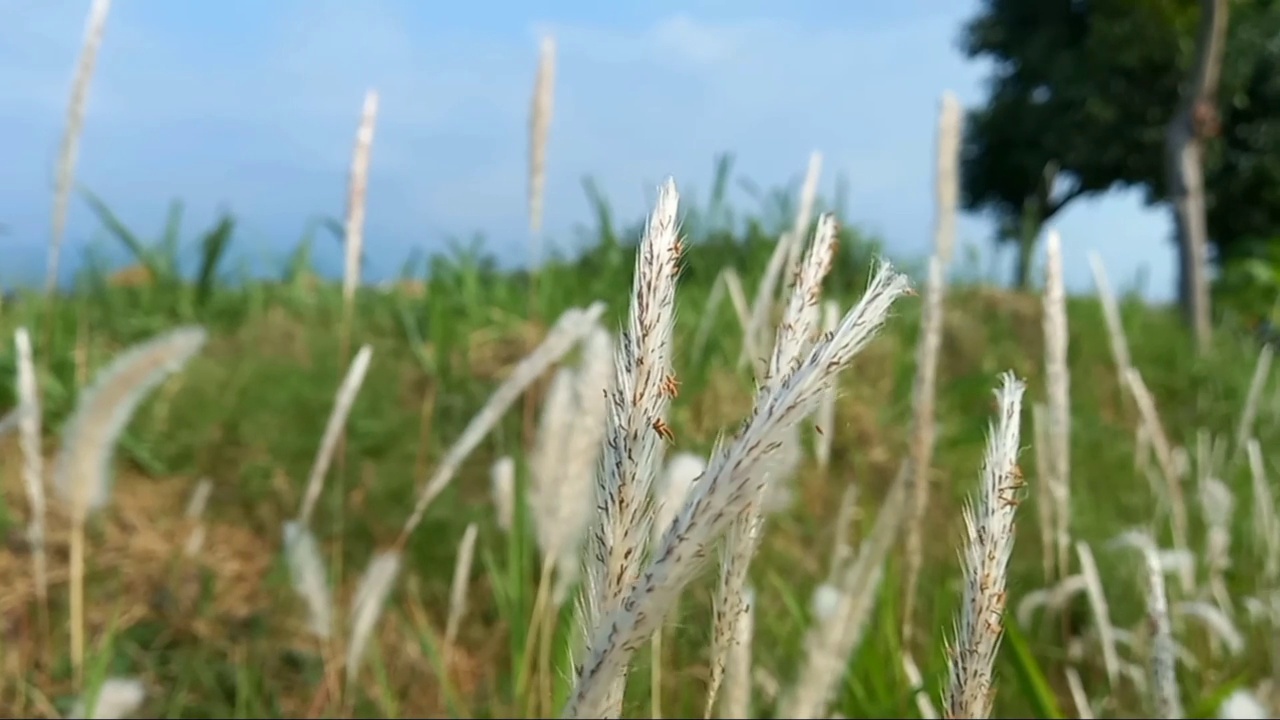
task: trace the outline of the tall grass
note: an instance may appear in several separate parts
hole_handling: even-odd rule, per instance
[[[431,501],[421,520],[432,530],[420,539],[391,544],[407,555],[376,555],[367,572],[382,580],[378,594],[388,613],[374,613],[367,589],[352,597],[352,616],[371,618],[355,623],[353,632],[367,639],[369,672],[354,675],[349,690],[329,688],[326,672],[309,681],[267,648],[231,633],[219,636],[197,628],[207,619],[229,628],[221,596],[242,592],[221,574],[219,554],[243,552],[218,546],[227,529],[258,525],[253,516],[288,518],[285,502],[293,494],[270,481],[273,466],[303,480],[322,427],[308,418],[325,413],[338,377],[332,360],[337,339],[321,329],[341,312],[341,288],[322,286],[300,294],[285,286],[247,284],[217,289],[204,313],[211,337],[206,357],[197,359],[165,405],[146,404],[136,430],[125,431],[122,448],[127,476],[119,492],[130,498],[156,484],[142,475],[214,476],[219,478],[203,550],[193,562],[203,573],[212,593],[192,607],[192,618],[164,620],[149,610],[110,605],[86,619],[85,660],[87,690],[107,679],[145,678],[149,697],[143,706],[179,716],[209,712],[287,714],[311,710],[360,716],[378,713],[408,715],[426,708],[466,714],[501,714],[522,708],[549,710],[576,696],[595,703],[593,691],[574,690],[569,682],[572,661],[591,668],[586,659],[602,654],[599,630],[582,636],[578,629],[590,616],[573,619],[579,608],[570,603],[553,612],[561,619],[545,623],[549,683],[517,681],[519,662],[508,672],[502,656],[522,657],[530,637],[519,630],[533,619],[539,563],[526,560],[555,520],[541,520],[543,511],[533,512],[530,464],[512,418],[497,417],[493,440],[477,437],[485,455],[513,454],[514,481],[501,481],[513,509],[474,503],[489,495],[466,489],[488,472],[488,462],[461,462],[434,440],[426,453],[465,478],[458,492],[433,491],[444,505]],[[951,706],[941,689],[947,671],[941,661],[944,642],[964,643],[948,631],[947,614],[963,606],[954,578],[960,578],[960,565],[947,560],[963,534],[953,520],[933,521],[942,531],[926,531],[924,587],[939,589],[919,600],[920,619],[913,630],[918,649],[910,654],[877,628],[887,620],[895,627],[905,621],[893,615],[893,584],[880,579],[899,573],[896,540],[903,516],[889,511],[905,505],[899,490],[884,496],[885,482],[892,479],[866,455],[888,445],[905,452],[905,436],[864,424],[854,431],[850,424],[872,398],[889,398],[881,417],[907,411],[909,394],[894,357],[911,344],[918,310],[913,300],[890,323],[884,350],[872,356],[867,369],[842,384],[833,419],[820,429],[833,440],[831,467],[824,475],[807,459],[796,477],[797,505],[768,516],[769,532],[761,532],[749,583],[741,584],[734,635],[725,645],[724,675],[718,714],[726,715],[745,705],[764,717],[772,713],[771,683],[778,683],[779,713],[806,716],[924,713],[930,705]],[[363,320],[352,339],[376,349],[365,387],[350,411],[351,455],[359,460],[346,472],[380,477],[374,484],[353,476],[344,483],[353,493],[342,499],[346,521],[339,539],[329,519],[336,516],[328,500],[314,504],[319,556],[340,540],[347,562],[362,564],[361,553],[376,549],[370,542],[391,528],[380,518],[413,501],[404,483],[393,479],[413,465],[421,413],[418,400],[402,396],[405,388],[440,398],[426,418],[434,437],[457,435],[458,422],[482,401],[487,386],[514,370],[510,353],[505,360],[494,353],[522,352],[541,332],[529,337],[512,309],[524,302],[523,292],[490,283],[466,307],[491,307],[498,313],[475,323],[473,332],[436,322],[430,308],[469,273],[486,272],[440,264],[436,273],[426,278],[427,297],[416,300],[396,290],[387,295],[369,287],[358,294],[355,305]],[[1064,641],[1056,618],[1076,614],[1071,595],[1042,613],[1043,621],[1032,612],[1017,630],[1018,640],[990,672],[997,689],[992,714],[1040,713],[1067,703],[1047,699],[1058,694],[1105,717],[1145,708],[1151,686],[1125,668],[1145,665],[1143,631],[1130,631],[1124,625],[1134,619],[1133,602],[1142,603],[1141,586],[1123,582],[1130,567],[1123,554],[1104,549],[1090,574],[1083,558],[1080,572],[1099,576],[1111,619],[1074,628]],[[735,481],[735,464],[724,465],[742,446],[726,438],[718,453],[712,440],[734,422],[724,392],[749,394],[751,373],[717,369],[716,363],[735,362],[744,333],[726,307],[716,322],[728,329],[713,335],[701,357],[689,353],[683,341],[693,337],[702,318],[680,313],[669,345],[680,382],[673,398],[665,374],[657,374],[658,392],[672,404],[661,426],[642,415],[636,432],[649,434],[659,444],[710,452],[712,463],[684,500],[665,501],[662,525],[696,520],[693,507],[707,507],[702,497],[740,497],[711,492],[707,477]],[[683,531],[644,531],[637,536],[642,566],[622,587],[622,602],[586,628],[617,622],[628,598],[665,597],[653,618],[672,613],[664,623],[670,640],[662,646],[664,713],[679,714],[706,710],[707,690],[691,671],[713,656],[714,633],[699,630],[699,617],[709,620],[712,606],[704,605],[709,577],[690,568],[672,572],[677,581],[704,589],[682,593],[679,603],[658,584],[645,584],[655,562],[670,553]],[[984,298],[960,286],[952,302],[961,316],[944,329],[942,370],[939,377],[939,422],[957,429],[941,434],[939,468],[968,465],[971,477],[978,466],[971,449],[978,438],[956,424],[956,411],[985,414],[987,405],[965,389],[973,383],[994,380],[985,369],[993,359],[1035,376],[1037,366],[1021,360],[1036,335],[1007,325],[972,355],[967,355],[956,325],[971,313],[1004,324],[1014,319],[1010,307],[984,305]],[[135,326],[112,318],[138,317],[137,312],[119,313],[121,308],[145,309],[154,324],[177,322],[172,305],[151,295],[163,292],[186,292],[185,285],[160,289],[95,287],[88,283],[79,292],[102,299],[90,307],[71,301],[64,312],[86,313],[95,332],[86,338],[73,322],[58,323],[54,341],[87,344],[90,358],[104,358],[107,351],[138,339]],[[1091,476],[1097,471],[1134,478],[1102,507],[1093,500],[1102,489],[1115,494],[1115,483],[1080,481],[1075,507],[1093,508],[1076,517],[1075,540],[1092,538],[1099,543],[1134,522],[1133,508],[1150,507],[1132,500],[1149,492],[1124,449],[1077,457]],[[812,504],[815,498],[833,497],[852,480],[862,489],[856,507],[875,516],[874,526],[842,561],[833,557],[835,606],[826,601],[807,611],[801,598],[828,571],[814,540],[827,536],[838,546],[845,541],[832,535],[831,515]],[[74,698],[74,689],[49,671],[61,653],[55,650],[68,606],[56,601],[49,607],[55,622],[22,645],[21,657],[28,658],[19,683],[6,682],[6,702],[44,716],[31,688],[48,688],[42,692]],[[1147,368],[1157,380],[1156,390],[1171,398],[1179,397],[1179,374],[1191,371],[1150,364],[1156,356],[1182,362],[1174,322],[1130,304],[1122,312],[1145,320],[1135,326],[1140,340],[1134,344],[1134,366]],[[1165,437],[1212,422],[1226,438],[1240,427],[1238,414],[1222,411],[1244,401],[1255,384],[1253,370],[1227,373],[1225,364],[1241,349],[1223,348],[1221,397],[1206,405],[1207,422],[1179,413],[1157,421]],[[1270,646],[1264,642],[1255,653],[1247,647],[1232,659],[1233,675],[1206,670],[1178,675],[1185,703],[1209,702],[1216,693],[1268,675]],[[277,586],[270,573],[257,579],[274,634],[306,657],[317,650],[291,639],[307,623],[296,617],[292,594]],[[53,374],[40,378],[41,394],[46,398],[48,427],[56,428],[65,421],[76,384],[74,363],[53,363]],[[1042,582],[1036,532],[1011,553],[1006,593],[1010,603]],[[681,263],[694,280],[676,291],[681,305],[705,301],[713,277],[702,273],[714,245],[686,238]],[[620,697],[619,713],[630,715],[650,706],[648,677],[653,671],[647,642],[634,646],[631,673],[647,682],[630,684]],[[454,576],[466,563],[450,559],[468,523],[478,528],[471,536],[482,570],[464,597],[472,608],[463,612]],[[255,677],[230,676],[230,696],[195,668],[209,664],[234,668],[238,658],[257,657],[265,672]],[[1085,408],[1109,407],[1128,423],[1148,423],[1140,401],[1115,405],[1116,395],[1086,392]],[[138,552],[110,513],[97,531],[102,539],[88,545],[111,548],[110,553]],[[1207,640],[1203,645],[1183,615],[1173,614],[1171,629],[1186,653],[1215,652]],[[55,590],[65,583],[62,533],[56,523],[50,538],[50,584]],[[1103,341],[1071,361],[1077,373],[1082,362],[1096,373],[1110,364],[1102,329],[1090,337]],[[141,633],[159,621],[198,635],[180,644],[154,642]],[[1252,426],[1252,437],[1269,438],[1276,411],[1264,388]],[[1265,589],[1238,575],[1225,577],[1240,607],[1255,598],[1267,603]],[[86,581],[88,598],[133,597],[131,593],[109,591],[121,581],[91,571]],[[8,307],[4,323],[39,323],[40,303],[33,297]],[[1227,467],[1222,475],[1234,493],[1255,493],[1258,482]],[[1233,537],[1230,552],[1242,562],[1263,548],[1246,536]],[[19,606],[34,614],[38,604],[34,575],[20,573],[25,600]],[[1097,306],[1077,305],[1068,309],[1072,318],[1102,328]],[[1178,474],[1177,445],[1169,439],[1156,444],[1170,459],[1151,466],[1158,477],[1162,462]],[[180,554],[188,535],[176,532],[186,498],[165,510],[174,516],[172,542]],[[405,572],[419,589],[412,598],[397,592],[387,580]],[[1179,586],[1168,587],[1170,608],[1197,597],[1199,582],[1188,593]],[[755,278],[767,259],[767,246],[760,246],[756,263],[736,266],[745,278]],[[768,408],[772,383],[785,381],[790,366],[779,361],[781,370],[758,389]],[[433,702],[412,691],[414,673],[428,674]],[[125,657],[140,658],[125,677],[102,673]],[[695,545],[694,556],[717,557],[714,533]],[[127,562],[118,578],[156,577],[154,571]],[[858,287],[836,283],[828,288],[837,304],[849,307],[846,294]],[[1105,633],[1113,621],[1120,641],[1117,659],[1112,661]],[[6,487],[21,488],[19,464],[5,465]],[[1038,474],[1027,476],[1028,490],[1036,503],[1045,497]],[[802,337],[814,337],[802,327],[818,327],[819,318],[786,323]],[[263,527],[255,553],[281,542]],[[1168,518],[1171,508],[1160,481],[1157,511]],[[812,622],[813,636],[800,645],[788,639]],[[631,631],[635,637],[653,637],[653,619]],[[1082,648],[1099,641],[1104,651],[1095,662]],[[4,517],[24,517],[26,503],[8,506]],[[593,291],[575,289],[561,301],[567,306]],[[252,447],[260,445],[270,453],[266,466],[254,458]],[[1098,434],[1087,425],[1076,443],[1097,441]],[[918,682],[933,702],[918,702],[912,689]],[[547,272],[569,278],[570,266],[551,266]],[[744,684],[741,657],[750,657],[750,680]],[[407,635],[421,651],[408,652],[401,643]],[[179,576],[147,581],[168,588]],[[936,503],[959,512],[945,494]],[[849,441],[870,430],[875,440]],[[492,643],[504,637],[506,650],[497,652]],[[830,677],[810,691],[802,684]],[[351,669],[361,662],[354,656],[342,661]],[[171,522],[159,516],[150,520],[162,528]],[[922,679],[913,682],[906,668],[915,668]],[[91,569],[96,563],[91,549],[84,560]],[[1253,463],[1266,469],[1265,451]],[[133,500],[118,498],[122,513]],[[1265,689],[1250,683],[1257,695],[1265,698]],[[734,515],[718,509],[714,515],[728,519]],[[272,337],[272,345],[263,345],[257,337]],[[475,662],[487,663],[480,668],[462,669]],[[501,519],[506,512],[518,517],[509,522]],[[888,483],[891,488],[905,487],[900,481]],[[686,508],[672,514],[672,503]],[[599,262],[589,254],[582,263]],[[1156,526],[1156,537],[1168,536]],[[1200,514],[1189,507],[1189,518]],[[957,489],[967,494],[967,482]]]
[[[1051,237],[1042,299],[951,282],[959,109],[948,99],[940,112],[936,247],[919,280],[897,270],[819,198],[821,155],[812,154],[795,203],[785,188],[754,218],[736,217],[723,201],[727,161],[705,208],[666,181],[646,222],[622,229],[597,193],[595,240],[578,258],[550,257],[532,272],[500,273],[479,251],[433,257],[418,286],[367,287],[360,282],[362,212],[377,95],[367,97],[351,174],[343,283],[316,279],[302,244],[279,281],[233,279],[219,266],[235,230],[230,216],[204,235],[193,281],[179,273],[177,211],[159,244],[148,248],[92,195],[90,206],[146,272],[113,276],[91,265],[64,298],[29,292],[0,308],[0,330],[15,334],[14,351],[0,356],[0,406],[18,441],[0,440],[0,530],[23,529],[2,554],[0,707],[32,716],[311,717],[517,716],[1054,717],[1205,716],[1274,703],[1280,677],[1277,508],[1268,478],[1280,413],[1269,351],[1227,338],[1209,356],[1197,357],[1172,314],[1115,299],[1100,263],[1093,262],[1101,303],[1065,295],[1058,236]],[[538,243],[555,46],[547,41],[532,107],[529,212]],[[45,512],[48,484],[65,512]],[[1032,473],[1017,460],[1030,444]]]

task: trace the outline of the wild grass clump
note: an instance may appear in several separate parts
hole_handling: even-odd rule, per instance
[[[1235,466],[1247,470],[1246,490],[1265,501],[1267,460],[1257,435],[1274,419],[1266,372],[1249,370],[1239,396],[1254,398],[1253,420],[1230,422],[1232,436],[1248,437],[1238,458],[1210,433],[1201,432],[1195,455],[1177,449],[1134,362],[1124,375],[1134,421],[1148,439],[1127,467],[1156,498],[1155,518],[1175,518],[1178,488],[1203,532],[1146,558],[1180,581],[1157,592],[1123,582],[1129,565],[1097,532],[1100,522],[1043,487],[1049,471],[1024,472],[1016,457],[1028,447],[1039,457],[1051,443],[1020,441],[1022,381],[1003,380],[985,460],[969,459],[969,477],[980,477],[961,525],[926,514],[921,587],[916,620],[894,614],[901,541],[908,529],[918,474],[908,452],[888,477],[849,480],[860,448],[847,444],[850,400],[877,390],[865,371],[840,384],[838,373],[878,346],[871,339],[886,321],[912,332],[913,309],[937,302],[937,281],[924,282],[922,301],[899,302],[911,286],[906,276],[880,263],[855,303],[823,287],[838,258],[834,218],[821,214],[775,314],[778,329],[761,364],[746,370],[756,389],[736,432],[716,438],[732,421],[727,412],[701,441],[689,409],[715,388],[694,369],[680,340],[695,337],[700,316],[682,322],[679,271],[694,248],[679,230],[679,195],[669,182],[637,247],[627,318],[615,339],[600,304],[568,311],[497,372],[496,389],[464,428],[449,419],[466,384],[425,389],[423,400],[393,411],[401,375],[442,373],[449,350],[441,345],[402,349],[366,329],[337,394],[313,406],[331,414],[299,448],[298,497],[253,551],[278,547],[285,586],[262,576],[275,633],[314,668],[310,681],[263,654],[264,675],[234,682],[241,707],[344,715],[401,714],[428,706],[454,713],[602,716],[685,714],[821,717],[894,711],[922,716],[979,717],[1021,707],[1041,716],[1106,716],[1131,708],[1201,707],[1232,685],[1201,666],[1225,659],[1238,669],[1251,666],[1251,642],[1240,623],[1273,623],[1266,586],[1242,592],[1234,558],[1279,544],[1262,508],[1247,538],[1234,531]],[[43,474],[40,447],[20,432],[28,458],[12,476],[27,499],[30,596],[17,607],[37,620],[47,603],[50,623],[34,632],[24,677],[72,700],[120,690],[131,703],[181,716],[220,707],[215,690],[185,677],[181,663],[217,663],[208,652],[261,652],[229,636],[199,635],[192,648],[141,642],[137,615],[85,613],[105,592],[92,541],[84,541],[85,603],[57,601],[69,578],[58,553],[76,541],[56,519],[42,544],[33,528],[45,482],[17,482]],[[368,413],[403,413],[458,441],[436,451],[425,482],[408,496],[360,457],[376,457]],[[174,505],[173,564],[157,581],[168,588],[222,553],[230,499],[249,491],[225,477],[200,486],[213,514]],[[72,413],[60,455],[104,478],[103,448],[114,447],[144,384],[131,391],[78,393],[103,421],[84,427],[84,409]],[[228,334],[188,328],[127,351],[101,375],[155,381],[196,347],[250,363],[254,354],[224,345]],[[155,452],[146,447],[191,425],[180,408],[206,392],[219,364],[196,358],[191,373],[162,392],[140,421],[147,444],[125,443],[131,468]],[[18,331],[14,366],[18,424],[60,423],[61,370],[41,378],[30,334]],[[1038,507],[1051,502],[1052,532],[1033,533],[1025,551],[1011,546],[1014,509],[1027,498]],[[62,627],[70,627],[67,659],[79,657],[85,679],[61,684],[47,669]],[[543,406],[528,442],[503,415],[531,387]],[[445,494],[485,443],[488,491]],[[948,384],[946,324],[939,346],[938,418],[945,428],[958,406]],[[408,511],[404,525],[383,542],[361,508],[380,496],[384,514]],[[227,375],[218,395],[262,398],[288,389],[279,380],[244,391]],[[824,471],[797,442],[802,432],[834,440]],[[398,680],[414,666],[432,678],[428,705]],[[812,534],[814,492],[833,499],[829,528]],[[213,612],[230,586],[215,582],[190,613]],[[1067,527],[1074,568],[1059,555],[1062,511],[1078,516]],[[506,648],[475,669],[477,647],[504,635]],[[41,601],[35,558],[44,545],[49,591]],[[1147,525],[1150,538],[1178,538],[1177,522]],[[110,516],[95,526],[85,512],[84,537],[113,532]],[[20,706],[48,716],[24,690],[11,695]],[[1134,601],[1154,607],[1155,626],[1133,614]],[[145,662],[112,670],[124,647]],[[1041,437],[1055,432],[1048,410],[1036,413]],[[1066,305],[1050,284],[1045,317]],[[30,407],[40,394],[56,409],[51,419]],[[904,410],[922,407],[905,391],[892,401]],[[712,357],[737,359],[721,338]],[[819,582],[808,604],[805,575]],[[1266,698],[1267,688],[1251,684],[1252,698]],[[807,534],[800,555],[786,547]],[[60,619],[80,616],[84,632]],[[270,443],[292,453],[283,434]],[[687,675],[702,663],[705,679]]]
[[[1256,717],[1275,712],[1280,682],[1280,533],[1269,450],[1280,440],[1280,397],[1272,378],[1272,353],[1223,335],[1213,354],[1197,356],[1173,314],[1114,296],[1103,266],[1091,258],[1100,303],[1065,293],[1061,237],[1049,232],[1042,295],[1004,293],[966,280],[954,257],[961,110],[949,95],[939,109],[935,246],[917,273],[898,270],[819,198],[823,156],[813,152],[796,197],[782,190],[744,223],[725,205],[726,159],[705,208],[665,181],[644,224],[621,230],[591,184],[596,239],[577,260],[549,254],[532,272],[503,273],[477,250],[458,248],[385,288],[362,284],[365,199],[379,94],[369,90],[356,134],[345,222],[322,221],[345,245],[341,285],[321,281],[310,268],[308,235],[279,280],[232,279],[221,266],[235,226],[228,215],[200,239],[201,261],[190,283],[178,271],[177,223],[147,248],[97,199],[89,200],[108,229],[135,253],[141,272],[87,273],[68,296],[27,295],[0,306],[0,329],[15,339],[0,368],[14,382],[0,386],[0,529],[12,539],[0,552],[0,708],[38,717],[549,717]],[[531,110],[528,211],[535,254],[540,254],[556,46],[544,40]],[[67,133],[73,151],[89,74],[79,73]],[[97,44],[108,3],[98,2],[89,31]]]

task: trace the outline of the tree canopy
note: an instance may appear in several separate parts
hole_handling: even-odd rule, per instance
[[[993,61],[986,104],[969,110],[962,161],[964,207],[992,213],[1000,224],[999,240],[1019,242],[1022,256],[1014,282],[1025,284],[1030,252],[1040,225],[1076,198],[1123,187],[1141,189],[1148,204],[1165,202],[1164,136],[1194,53],[1200,11],[1198,0],[983,0],[979,13],[963,28],[961,46],[968,57]],[[1217,113],[1204,121],[1210,238],[1222,259],[1250,251],[1246,247],[1280,236],[1280,152],[1280,56],[1280,6],[1273,0],[1235,0]]]

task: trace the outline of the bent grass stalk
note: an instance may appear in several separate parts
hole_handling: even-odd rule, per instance
[[[181,369],[204,345],[207,335],[202,327],[188,326],[157,335],[124,351],[99,373],[95,382],[81,396],[67,424],[63,442],[53,468],[54,483],[65,505],[71,524],[69,573],[70,631],[70,654],[77,687],[82,688],[85,634],[84,601],[84,529],[89,515],[105,506],[110,494],[110,466],[118,439],[144,397],[169,375]]]
[[[308,628],[314,636],[323,641],[331,639],[334,613],[332,594],[318,542],[310,528],[310,519],[322,491],[327,473],[355,399],[364,381],[371,362],[372,348],[366,344],[358,351],[340,385],[310,472],[298,514],[294,520],[284,523],[283,534],[286,563],[294,589],[308,609]]]
[[[461,465],[515,401],[537,378],[571,349],[597,322],[604,311],[604,304],[598,301],[585,309],[573,308],[565,312],[552,327],[540,345],[516,365],[507,379],[494,392],[468,424],[427,481],[420,489],[413,509],[394,544],[398,548],[403,548],[433,502],[449,485]]]
[[[604,310],[604,304],[597,302],[585,309],[573,308],[565,312],[552,327],[541,344],[516,365],[507,379],[498,387],[448,450],[433,474],[419,490],[414,508],[391,547],[375,554],[358,584],[352,607],[346,658],[348,696],[358,674],[359,664],[372,632],[389,597],[402,564],[402,555],[411,535],[421,522],[431,504],[448,486],[465,460],[530,384],[565,354],[594,327]]]
[[[339,388],[309,475],[303,498],[295,521],[302,526],[308,526],[322,490],[340,436],[371,364],[372,348],[364,344],[353,359]]]

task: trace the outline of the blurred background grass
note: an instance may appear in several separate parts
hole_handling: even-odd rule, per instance
[[[161,235],[151,239],[120,223],[105,205],[88,195],[110,241],[127,247],[135,262],[124,269],[90,261],[72,289],[52,304],[21,290],[0,306],[2,336],[27,325],[36,339],[50,451],[81,387],[116,351],[178,323],[201,323],[212,332],[209,344],[193,363],[145,404],[121,442],[112,508],[93,528],[89,593],[98,667],[143,678],[157,693],[147,707],[162,717],[266,717],[315,712],[323,679],[321,658],[305,635],[279,554],[281,522],[292,515],[347,361],[339,348],[340,288],[311,269],[310,248],[338,237],[329,221],[312,223],[279,276],[265,280],[223,262],[237,238],[232,214],[203,231],[184,228],[178,203]],[[399,283],[360,289],[353,340],[374,347],[373,364],[348,424],[345,458],[335,467],[314,527],[335,559],[338,584],[348,588],[374,549],[395,538],[420,481],[515,362],[539,341],[550,322],[568,308],[604,299],[610,329],[624,319],[640,222],[621,223],[589,182],[595,217],[581,255],[552,257],[531,285],[528,272],[502,272],[479,240],[406,262]],[[515,711],[513,679],[539,569],[529,534],[498,532],[488,494],[490,463],[508,453],[522,462],[536,415],[526,407],[508,413],[432,511],[409,547],[408,580],[395,592],[355,714],[363,716],[508,716]],[[785,685],[798,666],[810,592],[826,573],[835,509],[844,486],[857,483],[863,508],[871,511],[905,451],[920,302],[901,302],[887,328],[842,379],[831,466],[825,473],[806,459],[792,510],[770,519],[763,553],[752,569],[758,593],[755,663]],[[976,485],[996,374],[1008,368],[1029,380],[1029,400],[1044,398],[1039,296],[995,289],[971,274],[949,294],[939,380],[936,480],[942,493],[931,509],[921,617],[936,617],[918,660],[932,693],[945,677],[944,643],[957,605],[961,501]],[[688,251],[679,289],[675,363],[683,385],[671,419],[677,448],[704,454],[749,411],[754,381],[736,362],[743,332],[727,302],[708,312],[707,301],[718,272],[734,267],[752,294],[778,235],[792,224],[788,191],[770,193],[753,215],[724,205],[724,162],[707,200],[682,203]],[[1149,486],[1134,470],[1135,409],[1116,382],[1100,308],[1092,297],[1070,299],[1075,534],[1097,544],[1152,517]],[[1175,442],[1193,447],[1195,432],[1233,433],[1256,357],[1257,342],[1228,323],[1211,355],[1197,359],[1174,311],[1127,299],[1121,306],[1133,353]],[[0,533],[11,540],[0,552],[0,597],[6,653],[5,694],[35,708],[66,704],[70,675],[66,659],[35,654],[30,580],[20,538],[24,514],[16,439],[0,438]],[[845,716],[913,716],[910,686],[900,670],[897,558],[882,588],[878,614],[835,705]],[[1001,657],[997,716],[1051,715],[1071,626],[1051,617],[1018,630]],[[671,717],[700,712],[708,633],[707,585],[699,582],[686,594],[667,641],[666,700]],[[445,666],[434,639],[442,627],[457,542],[471,520],[480,524],[479,557],[460,649]],[[827,295],[847,307],[860,295],[880,244],[845,224]],[[1186,680],[1190,708],[1265,670],[1266,655],[1259,648],[1239,658],[1220,657]],[[1128,626],[1142,618],[1141,590],[1129,558],[1098,551],[1115,623]],[[201,476],[214,480],[206,550],[194,565],[178,562],[185,500]],[[1034,511],[1035,477],[1027,457],[1033,499],[1022,511],[1010,582],[1014,599],[1042,584]],[[1280,401],[1268,394],[1257,431],[1264,448],[1273,442]],[[638,708],[647,689],[648,653],[641,653],[631,687]],[[1111,717],[1142,716],[1140,698],[1116,694]],[[1232,582],[1250,592],[1254,582],[1248,561],[1238,562]],[[12,345],[0,343],[0,376],[14,377]],[[15,405],[13,386],[0,382],[0,409]],[[571,639],[570,605],[558,628],[562,642]],[[712,327],[705,345],[694,343],[701,322]],[[65,594],[55,591],[53,617],[62,617]],[[1247,477],[1231,477],[1231,487],[1247,494]],[[544,387],[539,384],[525,400],[534,408]],[[1083,666],[1101,683],[1100,662]]]

